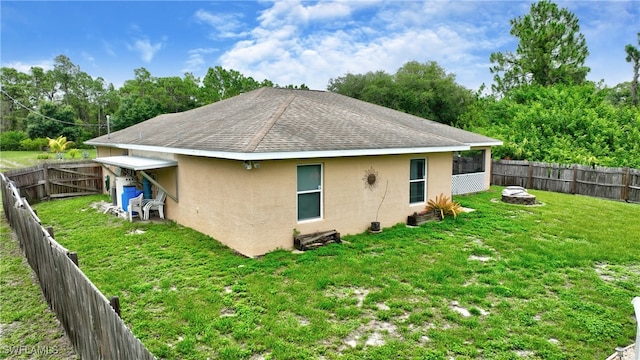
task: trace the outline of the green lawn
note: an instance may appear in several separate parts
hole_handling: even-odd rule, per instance
[[[45,161],[58,161],[57,154],[37,151],[0,151],[0,172],[21,168],[34,166]],[[63,156],[63,161],[68,160],[78,160],[82,158],[82,152],[88,152],[88,158],[92,159],[96,157],[96,149],[81,149],[80,154],[78,158],[72,159],[69,154],[65,153]]]
[[[70,250],[78,252],[80,267],[106,296],[120,295],[123,319],[158,358],[175,359],[335,359],[430,359],[467,358],[504,359],[533,358],[556,359],[605,359],[615,347],[632,343],[636,335],[631,298],[640,295],[640,205],[531,190],[545,205],[529,207],[494,202],[501,189],[493,188],[491,192],[455,198],[464,206],[477,211],[412,229],[400,224],[378,233],[343,237],[345,241],[301,254],[281,250],[255,260],[241,257],[209,237],[173,223],[132,223],[103,214],[89,205],[106,197],[96,196],[38,204],[37,211],[44,224],[53,225],[57,240]]]
[[[1,331],[0,342],[0,359],[76,359],[73,349],[63,330],[52,311],[50,311],[38,285],[38,282],[22,253],[1,210],[0,211],[0,327]]]

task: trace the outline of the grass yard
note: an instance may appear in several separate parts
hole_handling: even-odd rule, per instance
[[[477,211],[416,228],[396,225],[379,234],[364,234],[344,237],[344,244],[334,244],[301,254],[278,250],[256,260],[240,257],[211,238],[174,223],[133,223],[100,213],[89,205],[108,198],[96,196],[38,204],[37,211],[44,223],[54,227],[57,240],[79,256],[80,267],[106,296],[120,295],[123,320],[159,359],[369,359],[410,358],[433,359],[464,358],[507,359],[605,359],[615,347],[633,343],[636,329],[631,300],[640,294],[640,205],[531,190],[545,205],[528,207],[493,202],[502,190],[494,187],[490,192],[456,198],[463,205]]]
[[[21,251],[1,210],[0,211],[0,305],[0,359],[76,359],[72,346],[63,331],[53,312],[48,309],[46,301],[41,293],[38,281],[28,264]]]
[[[0,172],[4,172],[15,169],[34,166],[46,161],[59,161],[56,154],[38,151],[0,151]],[[64,154],[63,160],[78,160],[82,158],[82,152],[88,152],[88,158],[92,159],[96,157],[96,149],[81,149],[81,154],[79,158],[72,159],[68,154]]]

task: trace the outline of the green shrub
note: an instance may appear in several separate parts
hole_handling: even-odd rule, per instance
[[[27,134],[22,131],[5,131],[0,136],[0,150],[5,151],[16,151],[20,150],[21,141],[28,138]]]
[[[48,145],[48,140],[44,138],[40,138],[30,139],[29,138],[22,140],[20,143],[20,150],[31,151],[43,151]]]
[[[48,159],[50,158],[48,153],[37,154],[37,159],[41,160],[42,159]]]
[[[80,156],[81,153],[79,149],[75,148],[70,150],[66,153],[73,159],[74,159]]]

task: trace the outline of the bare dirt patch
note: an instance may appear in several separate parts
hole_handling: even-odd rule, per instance
[[[371,320],[366,324],[364,324],[352,332],[344,339],[343,344],[338,351],[342,351],[349,347],[354,348],[359,345],[366,346],[381,346],[386,344],[386,338],[399,338],[400,336],[397,331],[397,326],[389,322],[375,320]]]
[[[640,278],[640,265],[618,265],[603,263],[597,263],[594,270],[602,280],[608,282],[623,281],[627,281],[635,279]]]

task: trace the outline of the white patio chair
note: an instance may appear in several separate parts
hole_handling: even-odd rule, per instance
[[[164,203],[166,198],[166,194],[162,191],[159,191],[155,199],[151,199],[143,200],[142,204],[143,204],[144,219],[148,221],[150,211],[154,210],[158,211],[160,218],[164,220]]]
[[[145,195],[141,193],[141,194],[134,198],[130,198],[129,201],[127,211],[128,209],[128,214],[130,222],[132,222],[133,216],[133,212],[137,212],[137,213],[141,220],[143,219],[143,195]]]

